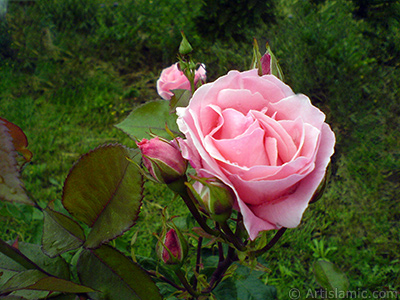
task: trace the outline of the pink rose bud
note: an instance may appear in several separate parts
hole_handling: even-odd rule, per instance
[[[179,63],[176,63],[171,66],[163,70],[157,82],[157,91],[161,98],[166,100],[170,100],[173,95],[173,90],[178,89],[191,90],[190,82],[183,72],[179,67]],[[203,63],[195,72],[194,82],[196,86],[201,82],[205,82],[206,78],[206,71]]]
[[[271,71],[271,55],[269,53],[266,53],[261,57],[261,61],[262,75],[268,75],[272,74]]]
[[[169,184],[181,178],[185,174],[187,166],[187,161],[182,156],[178,146],[170,142],[161,140],[157,137],[150,140],[144,139],[137,144],[143,156],[143,161],[145,166],[153,177],[159,182]]]
[[[186,257],[188,253],[188,247],[187,242],[184,238],[180,231],[176,228],[170,228],[167,232],[163,234],[156,246],[156,251],[157,255],[165,264],[172,265],[180,265]]]
[[[202,204],[207,212],[209,212],[211,219],[218,222],[223,222],[227,220],[231,215],[235,197],[231,189],[220,181],[206,181],[208,182],[203,182],[204,184],[200,192],[200,196],[202,201],[201,205]]]
[[[273,75],[277,77],[281,80],[283,81],[284,78],[283,73],[281,69],[277,59],[271,50],[268,43],[267,42],[266,49],[266,53],[261,57],[260,62],[262,71],[262,75]]]

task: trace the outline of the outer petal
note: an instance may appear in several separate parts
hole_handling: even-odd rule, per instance
[[[304,179],[302,180],[294,193],[289,195],[285,200],[275,203],[267,203],[256,206],[251,206],[250,209],[260,218],[269,221],[279,227],[281,226],[291,228],[298,226],[302,216],[309,202],[325,175],[327,167],[334,152],[335,136],[328,124],[323,124],[321,140],[316,160],[316,165],[315,170]]]
[[[318,108],[312,105],[310,100],[307,96],[299,94],[281,100],[275,103],[271,103],[272,110],[277,112],[276,116],[277,120],[293,120],[299,117],[302,117],[303,121],[317,128],[321,128],[321,126],[325,119],[325,114],[321,112]]]
[[[273,75],[265,75],[261,77],[255,77],[254,74],[258,71],[255,69],[247,72],[242,73],[244,87],[254,93],[258,92],[262,95],[264,99],[268,102],[274,103],[284,98],[295,95],[292,90],[289,86],[285,84]]]

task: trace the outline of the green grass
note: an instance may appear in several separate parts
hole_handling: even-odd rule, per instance
[[[378,24],[353,18],[350,6],[340,5],[342,1],[328,1],[317,6],[306,1],[277,1],[276,24],[248,31],[254,36],[268,36],[289,80],[297,92],[306,93],[325,112],[337,138],[336,152],[332,164],[332,175],[324,196],[307,210],[299,227],[288,231],[275,247],[263,257],[272,271],[263,277],[268,284],[277,285],[279,299],[287,299],[290,288],[298,288],[304,292],[318,287],[312,272],[312,264],[319,258],[329,259],[348,275],[351,290],[383,291],[400,289],[400,262],[398,252],[400,248],[399,204],[400,147],[399,60],[376,52],[376,39],[367,34]],[[23,7],[13,4],[9,6],[8,28],[2,28],[12,39],[0,39],[8,48],[1,53],[3,59],[0,63],[0,115],[21,127],[27,135],[34,158],[23,170],[23,180],[29,193],[43,206],[54,200],[59,208],[63,182],[73,164],[81,155],[102,144],[119,142],[133,147],[134,142],[113,126],[124,119],[135,105],[157,98],[155,83],[162,68],[174,62],[174,54],[179,43],[179,26],[188,27],[195,46],[200,47],[196,56],[208,66],[211,81],[231,68],[247,69],[252,47],[245,41],[216,41],[201,48],[202,36],[196,31],[195,20],[202,8],[198,1],[193,12],[180,15],[175,25],[166,17],[155,20],[155,16],[165,10],[170,16],[172,9],[167,2],[149,11],[148,19],[127,24],[128,32],[120,28],[129,15],[124,10],[125,0],[116,9],[112,8],[113,1],[104,1],[108,14],[99,13],[99,2],[92,0],[87,7],[98,18],[98,23],[91,23],[70,8],[75,20],[69,24],[58,23],[57,13],[68,13],[51,1],[54,10],[45,12],[41,6]],[[152,233],[159,233],[163,208],[167,207],[167,217],[185,215],[187,210],[182,201],[161,185],[146,183],[147,190],[137,225],[114,243],[123,250],[130,251],[130,241],[135,231],[140,230],[133,250],[138,255],[151,255],[156,240]],[[41,243],[41,215],[34,208],[0,202],[1,239],[12,240],[18,237],[24,241]],[[385,32],[389,40],[381,44],[383,54],[394,45],[397,52],[395,24],[387,27],[379,26],[379,32]],[[137,24],[145,26],[146,31],[135,36]],[[147,9],[144,1],[137,1],[141,13]],[[183,12],[188,10],[187,1],[182,1]],[[342,39],[344,25],[349,38]],[[298,26],[295,20],[300,20],[308,26]],[[180,1],[172,1],[172,5],[179,6]],[[109,22],[108,32],[103,22]],[[332,53],[325,52],[333,47]],[[98,46],[104,42],[104,49]]]

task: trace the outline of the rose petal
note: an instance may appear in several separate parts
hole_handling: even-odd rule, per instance
[[[334,152],[333,147],[335,143],[335,137],[328,124],[323,124],[322,130],[321,139],[316,160],[316,166],[313,172],[301,181],[295,192],[289,195],[285,200],[275,203],[265,203],[258,206],[250,206],[251,210],[259,217],[270,221],[278,226],[281,226],[289,228],[297,227],[305,210],[306,209],[311,198],[321,182],[325,175],[327,167],[330,161],[330,158]]]
[[[312,105],[310,99],[304,95],[298,94],[283,99],[278,102],[269,104],[274,112],[278,112],[276,116],[277,120],[293,120],[299,117],[302,117],[304,123],[307,123],[319,129],[323,123],[325,119],[325,115],[319,109]]]
[[[271,166],[277,166],[278,162],[278,153],[277,142],[276,138],[270,137],[265,137],[265,151],[268,158],[268,165]]]
[[[217,130],[216,130],[215,134],[212,134],[214,139],[231,139],[237,137],[241,135],[254,123],[254,119],[250,116],[246,116],[242,113],[236,110],[232,109],[225,109],[221,114],[221,118],[223,121],[223,126]]]
[[[261,77],[257,78],[253,74],[258,72],[256,70],[252,70],[247,72],[243,72],[243,84],[242,88],[248,89],[253,93],[260,93],[263,97],[268,103],[273,103],[279,101],[284,98],[295,95],[289,86],[285,84],[273,75],[265,75]]]
[[[264,131],[258,127],[252,132],[248,134],[238,137],[234,139],[226,139],[218,140],[212,137],[206,136],[205,143],[206,147],[211,141],[224,159],[224,161],[229,161],[229,162],[238,164],[240,166],[245,166],[250,167],[256,165],[263,165],[268,164],[268,160],[266,156],[264,145]]]
[[[260,112],[251,110],[251,112],[257,120],[258,119],[261,125],[266,130],[266,136],[275,138],[277,140],[278,154],[283,163],[290,161],[294,156],[297,150],[296,146],[293,141],[291,137],[282,126],[279,122],[265,115]]]
[[[253,93],[246,89],[241,90],[233,89],[223,89],[218,95],[216,103],[223,110],[229,108],[234,109],[240,112],[245,115],[249,112],[250,109],[259,110],[260,111],[268,105],[268,102],[263,98],[261,94],[257,92]],[[242,100],[246,99],[246,101]]]
[[[248,204],[255,205],[259,205],[263,203],[270,203],[284,195],[288,193],[289,189],[303,179],[314,169],[314,165],[312,164],[307,166],[304,170],[304,174],[292,174],[289,176],[281,179],[271,180],[244,180],[235,174],[227,174],[228,179],[230,180],[243,201]]]
[[[204,137],[205,136],[211,134],[219,130],[224,123],[224,121],[222,115],[221,108],[215,105],[209,105],[204,108],[204,114],[203,114],[201,119],[197,119],[200,126],[200,131]]]

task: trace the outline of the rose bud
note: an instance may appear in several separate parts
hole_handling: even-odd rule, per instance
[[[234,195],[231,189],[220,181],[203,181],[202,183],[204,184],[201,189],[199,194],[202,202],[201,204],[207,212],[209,212],[211,219],[218,222],[223,222],[227,220],[230,216],[232,212],[232,208],[234,203]]]
[[[153,178],[154,178],[161,183],[169,184],[181,178],[185,174],[187,166],[187,161],[183,158],[179,149],[174,143],[162,140],[157,137],[150,140],[144,139],[137,144],[143,156],[143,161],[145,166],[149,171]]]
[[[180,62],[174,64],[167,68],[162,71],[156,85],[158,94],[165,100],[170,100],[174,93],[171,91],[179,89],[191,90],[191,83],[185,75],[184,70],[190,68],[189,63],[184,63]],[[199,68],[195,71],[194,84],[197,86],[206,81],[206,72],[205,65],[201,64]]]
[[[262,71],[262,75],[273,75],[283,81],[284,76],[281,69],[277,59],[271,50],[268,43],[267,42],[266,49],[266,53],[261,57],[260,62]]]
[[[164,234],[161,237],[156,246],[156,251],[157,255],[165,264],[170,265],[176,265],[180,266],[186,257],[188,253],[188,247],[187,242],[184,238],[180,231],[176,228],[170,228],[168,231],[164,230]]]
[[[260,63],[261,61],[262,75],[267,75],[271,74],[271,56],[267,51],[261,58]]]
[[[182,36],[182,40],[179,47],[179,53],[182,55],[186,55],[192,52],[193,50],[192,46],[190,44],[182,30],[181,34]]]

